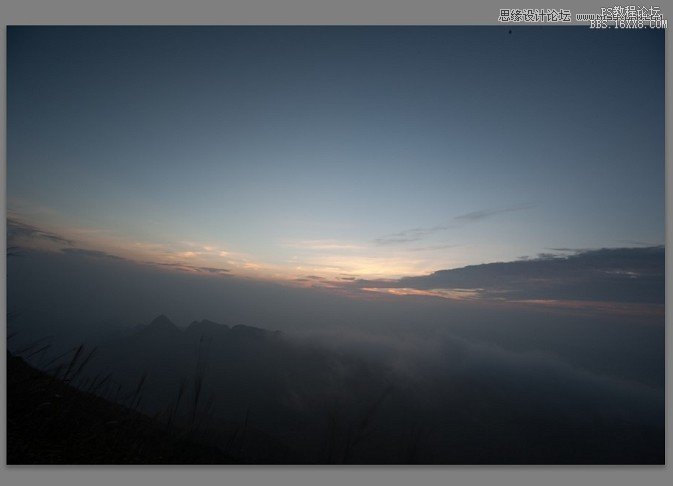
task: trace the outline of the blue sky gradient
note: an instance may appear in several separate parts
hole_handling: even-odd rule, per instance
[[[583,249],[664,244],[664,32],[656,30],[594,30],[578,27],[497,27],[8,27],[8,215],[78,241],[78,246],[146,260],[203,264],[261,277],[353,275],[366,278],[401,277],[472,264],[511,260],[560,248]]]

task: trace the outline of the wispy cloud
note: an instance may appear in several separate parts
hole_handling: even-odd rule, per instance
[[[439,226],[427,227],[419,227],[407,230],[404,230],[396,233],[385,235],[375,239],[374,242],[378,245],[392,245],[413,242],[421,240],[435,233],[447,230],[451,228],[451,225],[437,225]]]
[[[371,288],[366,287],[361,290],[368,292],[374,292],[400,296],[405,295],[439,297],[454,300],[473,300],[478,298],[479,294],[482,289],[426,289],[428,290],[409,288],[397,288],[385,287],[379,288],[375,287]]]
[[[455,217],[453,220],[467,222],[475,222],[490,218],[501,214],[531,209],[537,205],[533,203],[529,203],[500,209],[482,210],[466,213]]]
[[[138,260],[130,259],[118,256],[104,251],[73,247],[69,247],[60,249],[60,253],[70,256],[79,257],[130,263],[131,264],[145,265],[162,268],[167,268],[194,273],[198,273],[214,275],[230,275],[230,270],[225,268],[217,267],[193,265],[180,262],[161,262]]]
[[[214,245],[180,241],[163,243],[136,241],[101,230],[89,228],[63,228],[64,233],[54,231],[23,221],[20,217],[10,216],[7,223],[8,240],[16,251],[47,251],[60,253],[64,256],[123,262],[211,275],[230,275],[233,268],[244,274],[262,267],[259,263],[255,262],[247,255],[227,251]]]
[[[230,275],[230,270],[223,268],[197,266],[180,263],[147,262],[142,262],[142,263],[154,266],[167,268],[184,271],[191,272],[215,275]]]
[[[504,208],[474,211],[456,216],[449,223],[428,227],[418,227],[382,236],[374,239],[374,243],[381,246],[403,244],[422,240],[434,234],[452,229],[458,228],[463,225],[482,221],[502,214],[526,210],[533,208],[538,204],[532,203],[528,203]]]

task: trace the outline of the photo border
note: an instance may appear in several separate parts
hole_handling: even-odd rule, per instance
[[[574,13],[597,13],[601,7],[612,7],[618,2],[580,1],[575,0],[495,3],[483,1],[452,5],[446,0],[336,0],[328,1],[294,0],[47,0],[4,0],[0,5],[0,17],[5,28],[0,49],[3,88],[2,107],[6,115],[6,25],[13,25],[343,25],[496,25],[499,8],[565,8]],[[1,392],[0,451],[3,466],[0,470],[0,483],[4,485],[46,485],[55,486],[140,484],[153,486],[200,484],[273,485],[342,485],[355,484],[380,485],[443,484],[477,485],[496,484],[504,486],[589,484],[599,486],[673,484],[673,477],[666,466],[571,466],[565,467],[521,466],[389,466],[187,466],[59,466],[23,467],[6,465],[6,361],[0,367]],[[666,245],[671,244],[672,228],[670,219],[673,200],[670,189],[673,178],[670,163],[670,130],[666,129]],[[6,224],[6,155],[0,166],[1,189],[0,210],[2,221]],[[671,93],[671,36],[666,33],[666,94]],[[671,358],[666,352],[666,405],[670,404],[671,382]],[[2,302],[6,311],[6,261],[2,258]],[[6,154],[6,116],[2,120],[0,146]],[[666,423],[666,462],[669,463],[670,426],[667,412]],[[671,349],[670,316],[666,314],[666,350]],[[663,17],[673,20],[673,10],[658,1]],[[2,345],[6,347],[6,313],[2,312]],[[671,288],[666,285],[666,307],[671,308]],[[666,279],[670,282],[672,266],[670,259],[666,262]],[[671,106],[666,95],[666,118],[670,120]],[[6,232],[2,232],[1,240],[6,249]],[[625,5],[645,3],[626,2]]]

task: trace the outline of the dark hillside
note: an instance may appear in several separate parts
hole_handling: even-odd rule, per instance
[[[31,367],[23,359],[7,354],[8,428],[7,444],[8,448],[7,463],[12,465],[31,464],[228,464],[242,462],[219,449],[186,437],[188,433],[165,425],[145,415],[76,389],[60,380]]]

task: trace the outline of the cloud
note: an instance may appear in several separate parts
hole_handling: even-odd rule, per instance
[[[479,297],[510,300],[543,300],[589,301],[664,304],[665,251],[663,246],[643,248],[606,248],[594,250],[579,250],[570,255],[542,254],[533,259],[475,265],[449,270],[441,270],[425,276],[409,277],[386,281],[368,280],[357,280],[360,288],[390,288],[424,290],[440,290],[479,289]]]
[[[436,233],[441,232],[460,227],[461,225],[478,222],[501,214],[520,211],[530,209],[536,206],[533,202],[505,208],[475,211],[456,216],[453,218],[451,223],[429,227],[419,227],[398,232],[382,236],[373,240],[376,244],[381,246],[388,245],[404,244],[421,240]]]
[[[227,257],[230,265],[245,267],[256,265],[246,260],[243,255],[226,252],[214,246],[190,242],[182,242],[178,245],[163,244],[132,241],[116,238],[96,239],[86,238],[81,240],[71,239],[54,232],[26,223],[15,217],[9,217],[7,223],[8,243],[10,243],[8,255],[23,255],[23,251],[34,252],[50,251],[73,257],[95,258],[101,260],[112,260],[139,265],[147,265],[162,268],[169,268],[186,272],[208,275],[229,275],[231,270],[218,266],[221,262],[212,259],[213,254],[221,258]],[[78,229],[77,233],[98,234],[103,230],[86,230]],[[185,250],[185,247],[203,249],[203,251]],[[91,249],[95,247],[102,249]],[[118,252],[122,255],[114,254]]]
[[[140,261],[132,260],[108,253],[104,251],[79,248],[64,248],[59,251],[63,254],[80,257],[131,263],[132,264],[154,266],[154,267],[167,268],[188,272],[215,275],[230,275],[230,270],[222,268],[207,266],[202,266],[176,262],[162,262]]]
[[[124,260],[129,261],[126,259],[103,251],[78,248],[63,248],[60,252],[70,255],[98,258],[106,259],[119,260],[119,261]]]
[[[231,270],[221,268],[211,267],[191,267],[195,270],[199,272],[213,274],[229,274]]]
[[[376,238],[374,242],[379,245],[389,245],[413,242],[421,240],[435,233],[447,230],[452,226],[449,225],[438,225],[440,226],[428,227],[422,227],[406,230]]]
[[[230,275],[230,270],[222,268],[192,265],[178,262],[136,262],[138,263],[163,268],[167,268],[182,271],[194,273],[217,275]]]
[[[511,212],[515,212],[530,209],[536,206],[536,204],[528,203],[506,208],[498,209],[474,211],[454,217],[454,220],[468,222],[476,222],[498,215]]]
[[[20,221],[14,218],[7,218],[7,236],[8,242],[11,242],[17,246],[21,240],[35,241],[36,240],[49,243],[70,246],[74,245],[73,241],[57,234]]]

